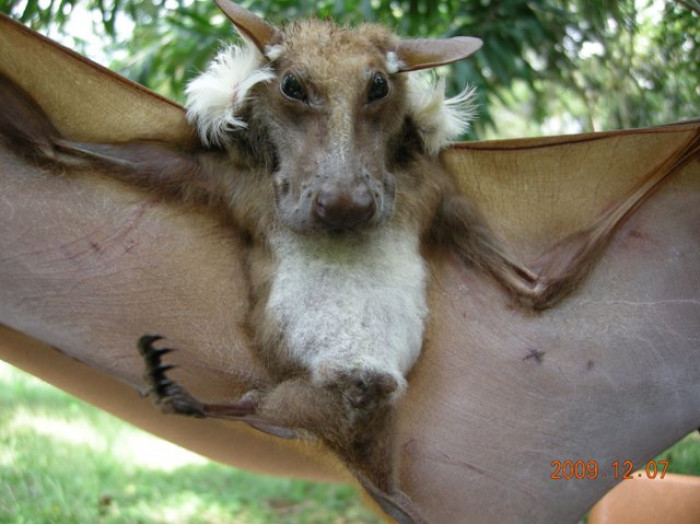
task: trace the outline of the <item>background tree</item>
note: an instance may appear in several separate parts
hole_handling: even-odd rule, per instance
[[[484,48],[472,59],[449,68],[450,91],[457,92],[467,81],[479,87],[481,109],[475,133],[481,136],[520,136],[544,133],[574,132],[646,126],[700,116],[700,1],[694,0],[320,0],[239,0],[240,4],[277,23],[306,14],[327,17],[351,24],[367,21],[383,22],[405,36],[437,37],[462,34],[478,36],[485,40]],[[78,50],[88,50],[96,34],[109,58],[109,67],[167,96],[182,101],[182,86],[205,65],[222,40],[232,38],[232,28],[210,0],[0,0],[0,10],[45,33],[65,39]]]

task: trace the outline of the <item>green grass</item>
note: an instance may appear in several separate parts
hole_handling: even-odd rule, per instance
[[[669,460],[669,465],[668,472],[671,473],[700,476],[700,432],[694,431],[676,444],[661,454],[656,458],[657,464],[659,460]]]
[[[215,463],[151,436],[28,375],[0,362],[0,523],[55,524],[71,523],[188,524],[328,523],[343,524],[381,522],[362,503],[353,487],[292,480],[249,473]]]
[[[348,486],[329,485],[257,475],[214,463],[149,435],[52,387],[39,380],[0,362],[0,523],[103,524],[123,523],[136,524],[260,524],[264,523],[321,524],[380,523],[379,519],[363,506],[354,489]],[[700,475],[700,437],[696,431],[659,456],[670,461],[669,472]]]

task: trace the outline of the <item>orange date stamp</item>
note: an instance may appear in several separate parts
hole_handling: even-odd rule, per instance
[[[636,467],[632,460],[614,461],[604,472],[596,460],[553,460],[550,465],[553,469],[550,474],[550,479],[559,480],[610,478],[624,480],[629,480],[637,478],[658,479],[663,479],[669,467],[669,460],[651,460],[645,463],[643,467]]]

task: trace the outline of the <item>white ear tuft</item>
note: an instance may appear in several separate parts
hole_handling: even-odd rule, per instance
[[[282,52],[282,45],[274,45],[272,46],[265,46],[265,55],[268,60],[272,62],[276,60],[281,56]]]
[[[271,80],[274,76],[269,66],[265,64],[265,59],[257,48],[246,39],[243,46],[227,46],[220,51],[204,72],[190,82],[186,89],[186,104],[188,121],[196,126],[201,140],[205,146],[214,145],[223,146],[229,133],[237,128],[247,128],[247,123],[241,119],[242,109],[248,96],[249,91],[254,85]]]
[[[442,79],[436,82],[434,75],[428,72],[421,72],[408,73],[408,92],[409,110],[429,155],[435,156],[444,148],[467,131],[476,114],[476,108],[475,100],[476,90],[468,85],[459,95],[445,100],[445,83]]]
[[[390,74],[394,74],[400,71],[402,65],[396,53],[392,51],[387,53],[386,60],[387,72]]]

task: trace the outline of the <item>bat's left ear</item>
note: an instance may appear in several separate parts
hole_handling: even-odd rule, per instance
[[[269,47],[279,44],[281,39],[281,32],[279,28],[274,25],[267,22],[253,13],[235,4],[229,0],[214,0],[218,6],[235,26],[240,33],[254,43],[264,56]]]
[[[479,38],[460,36],[447,39],[411,39],[401,40],[396,51],[396,56],[398,60],[398,71],[401,72],[432,68],[451,63],[467,57],[477,51],[484,44]]]

